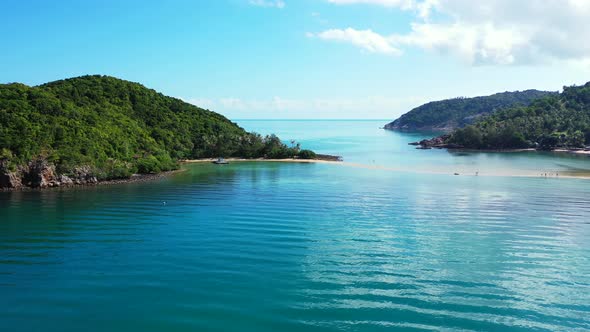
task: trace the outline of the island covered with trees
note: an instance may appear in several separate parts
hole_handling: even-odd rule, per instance
[[[264,136],[248,132],[219,114],[162,94],[138,84],[112,77],[95,75],[57,81],[33,87],[17,83],[0,85],[0,188],[39,187],[94,183],[105,180],[130,178],[133,174],[150,174],[177,169],[180,160],[203,158],[225,157],[282,159],[287,158],[313,159],[318,157],[313,151],[300,149],[298,144],[286,145],[275,135]]]
[[[509,108],[498,111],[464,128],[458,129],[449,134],[415,143],[423,148],[437,147],[446,148],[458,148],[487,150],[520,149],[532,148],[542,150],[566,149],[571,150],[582,149],[590,144],[590,82],[582,86],[564,87],[563,92],[559,94],[546,96],[536,100],[529,105]]]
[[[385,129],[393,130],[412,131],[443,131],[448,132],[474,123],[486,116],[500,110],[517,106],[527,106],[533,101],[543,97],[557,94],[558,93],[534,90],[525,90],[527,91],[506,92],[494,94],[494,95],[470,98],[457,98],[431,102],[418,107],[403,115],[398,119],[384,126]]]

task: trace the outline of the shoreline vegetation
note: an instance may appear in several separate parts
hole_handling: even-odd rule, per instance
[[[151,181],[186,171],[180,166],[184,164],[208,163],[212,163],[218,158],[202,158],[198,159],[178,160],[179,165],[178,169],[156,173],[144,174],[134,174],[127,178],[100,180],[93,180],[84,182],[72,183],[66,183],[58,185],[38,186],[0,187],[0,191],[6,192],[19,191],[31,191],[51,189],[93,188],[91,187],[125,184]],[[253,159],[232,157],[224,159],[229,162],[273,162],[296,163],[343,163],[342,157],[338,156],[318,154],[314,159],[290,158],[273,159],[257,158]]]
[[[590,156],[590,148],[556,148],[552,149],[530,148],[507,148],[499,149],[489,148],[483,149],[471,148],[467,148],[457,144],[450,143],[446,143],[450,135],[449,134],[429,139],[427,139],[417,142],[408,143],[408,145],[417,146],[417,149],[423,150],[436,149],[446,149],[452,151],[475,152],[507,153],[524,152],[542,152],[565,153]]]
[[[70,183],[57,186],[35,187],[28,186],[12,187],[0,187],[0,192],[18,192],[41,191],[50,190],[73,189],[78,189],[93,188],[105,186],[118,185],[151,181],[162,178],[179,173],[183,172],[186,170],[179,167],[179,169],[157,173],[147,174],[134,174],[128,178],[101,180],[97,180],[96,182],[76,183],[70,184]]]
[[[109,181],[125,181],[140,174],[155,174],[179,169],[179,160],[222,157],[252,159],[256,158],[273,159],[295,158],[304,159],[318,158],[313,151],[304,149],[293,140],[289,146],[274,134],[264,136],[246,130],[219,114],[159,93],[140,84],[108,76],[90,75],[52,82],[32,87],[20,83],[0,84],[0,189],[29,187],[40,188],[96,184]]]

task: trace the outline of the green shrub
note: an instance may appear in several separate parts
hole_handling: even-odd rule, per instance
[[[298,157],[301,159],[314,159],[317,157],[316,153],[310,150],[304,149],[299,152]]]
[[[149,155],[149,156],[141,158],[136,161],[136,166],[139,174],[148,174],[161,172],[160,163],[156,157],[152,155]]]

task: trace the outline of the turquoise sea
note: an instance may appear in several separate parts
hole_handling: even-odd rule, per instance
[[[0,193],[0,331],[489,331],[590,331],[590,180],[564,177],[584,175],[590,171],[590,157],[539,153],[454,153],[441,150],[419,151],[406,144],[429,135],[387,132],[378,128],[387,121],[238,121],[244,128],[265,134],[274,132],[286,140],[295,139],[318,152],[342,155],[346,162],[340,165],[257,162],[243,162],[222,166],[207,164],[185,165],[185,172],[150,182],[79,189]]]

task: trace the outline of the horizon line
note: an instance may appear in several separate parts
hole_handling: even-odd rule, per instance
[[[365,119],[345,118],[323,118],[319,119],[307,118],[252,118],[232,119],[230,118],[231,121],[392,121],[389,119],[377,119],[379,118],[371,119]]]

